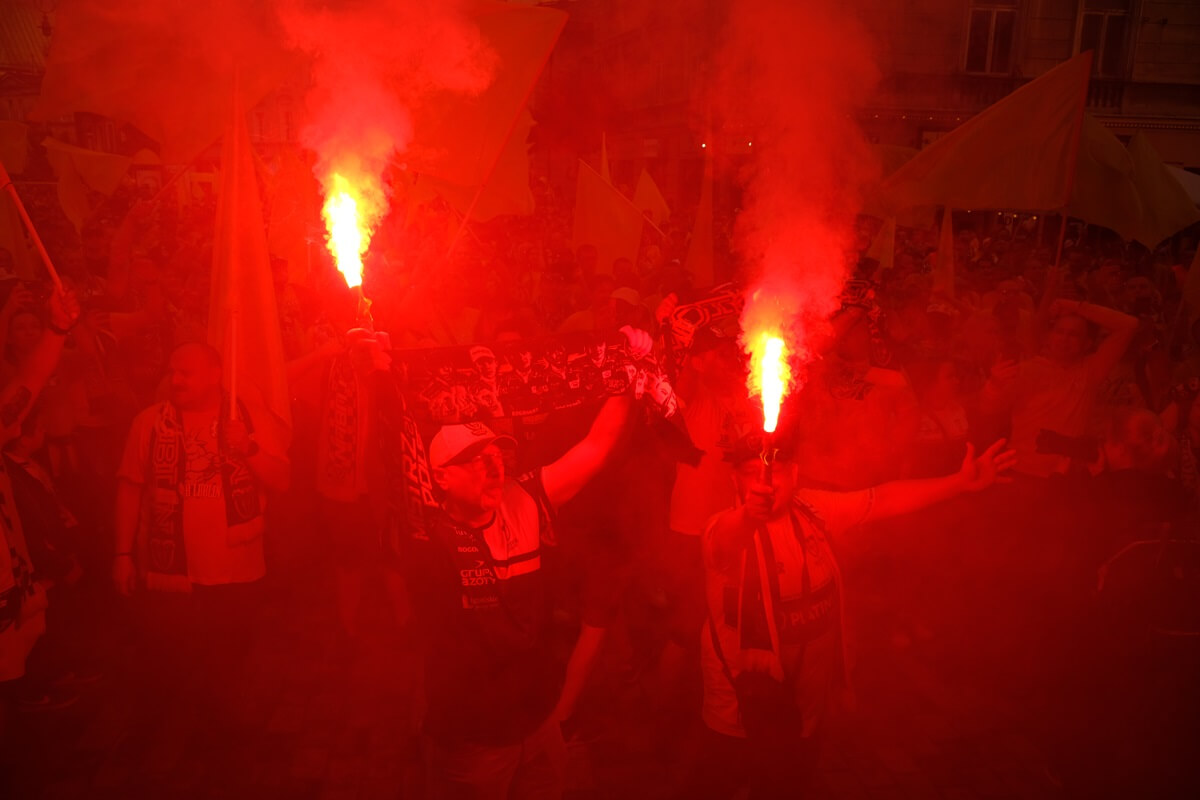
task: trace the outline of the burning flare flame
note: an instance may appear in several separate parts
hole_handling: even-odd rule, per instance
[[[791,377],[786,345],[783,339],[768,332],[764,332],[759,337],[751,340],[751,376],[755,393],[760,395],[763,408],[763,430],[767,433],[774,433],[777,427],[782,401],[788,390]]]
[[[337,268],[341,272],[350,288],[360,287],[362,283],[363,269],[362,257],[369,246],[371,234],[360,218],[361,197],[343,176],[335,173],[330,182],[330,189],[322,211],[328,232],[327,243]]]

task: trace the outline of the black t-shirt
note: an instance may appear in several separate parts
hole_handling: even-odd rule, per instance
[[[552,653],[549,640],[551,618],[542,559],[542,546],[553,543],[550,506],[541,483],[540,471],[506,484],[500,508],[490,523],[477,529],[456,522],[440,508],[430,509],[425,532],[410,537],[406,560],[414,603],[427,640],[425,681],[428,704],[426,732],[436,740],[500,745],[515,743],[538,728],[552,712],[562,687],[562,666]]]

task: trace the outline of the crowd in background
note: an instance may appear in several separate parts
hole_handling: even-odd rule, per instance
[[[1071,221],[1056,270],[1057,219],[978,212],[956,218],[954,289],[935,291],[937,233],[901,227],[888,269],[865,256],[880,223],[861,218],[841,310],[832,318],[825,351],[805,369],[804,388],[788,401],[786,436],[803,487],[851,493],[897,480],[934,478],[958,471],[969,446],[980,452],[1001,437],[1016,451],[1012,481],[900,519],[872,524],[843,557],[850,594],[861,584],[896,608],[895,646],[936,636],[996,660],[983,668],[1021,677],[1021,697],[1043,728],[1056,779],[1078,786],[1104,779],[1095,758],[1123,759],[1130,737],[1149,737],[1167,753],[1183,744],[1170,732],[1193,698],[1180,641],[1196,632],[1193,541],[1200,504],[1200,327],[1181,297],[1196,230],[1175,237],[1154,253]],[[123,670],[107,656],[103,633],[80,624],[80,606],[110,608],[115,621],[128,610],[111,585],[117,488],[131,422],[163,397],[176,346],[206,340],[214,207],[150,203],[123,189],[81,231],[55,230],[47,242],[82,309],[45,388],[14,430],[6,419],[4,457],[36,582],[50,589],[46,633],[7,687],[2,735],[19,737],[24,714],[64,707],[102,673]],[[709,518],[736,503],[727,431],[754,422],[735,325],[699,331],[675,382],[688,432],[705,460],[680,464],[642,420],[632,439],[583,491],[558,510],[566,577],[551,589],[570,654],[566,689],[554,712],[569,737],[586,725],[574,713],[614,627],[629,644],[625,667],[660,708],[668,730],[699,718],[700,646],[706,614],[699,540]],[[571,246],[567,207],[543,187],[536,215],[464,226],[451,208],[433,204],[410,220],[384,222],[367,262],[365,291],[374,301],[375,325],[399,349],[490,343],[630,325],[663,339],[669,309],[705,296],[685,267],[690,225],[666,223],[645,238],[635,259],[599,265],[595,246]],[[320,496],[318,435],[328,363],[353,346],[354,305],[316,232],[304,268],[275,258],[272,268],[293,400],[290,489],[272,500],[266,518],[267,560],[301,541],[321,541],[321,549],[280,563],[332,567],[317,589],[337,599],[340,634],[354,640],[358,585],[379,561],[374,537],[299,537],[295,527],[370,528],[370,517],[337,522],[341,499]],[[62,322],[51,317],[52,285],[5,278],[0,322],[5,386],[18,379]],[[518,440],[523,469],[550,463],[589,428],[594,407],[495,426]],[[719,225],[717,271],[736,281],[727,219]],[[409,599],[400,585],[392,595],[398,624],[407,624]]]

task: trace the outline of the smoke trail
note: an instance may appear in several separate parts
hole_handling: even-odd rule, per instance
[[[407,149],[413,138],[413,112],[422,97],[440,89],[476,94],[488,87],[496,61],[476,26],[468,21],[466,0],[340,0],[285,0],[279,14],[294,45],[311,56],[311,84],[306,100],[307,122],[300,133],[302,144],[318,153],[314,171],[327,196],[351,187],[366,248],[372,232],[388,210],[389,189],[383,176],[390,160]]]
[[[726,130],[746,130],[752,137],[753,164],[741,175],[745,192],[735,231],[735,247],[747,284],[747,300],[742,322],[744,347],[750,352],[758,346],[764,331],[781,331],[794,358],[810,362],[843,287],[862,187],[876,172],[873,154],[851,114],[878,79],[868,36],[857,22],[822,0],[761,0],[753,4],[731,3],[718,70],[714,104]]]

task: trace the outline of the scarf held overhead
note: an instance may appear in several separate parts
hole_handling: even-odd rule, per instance
[[[638,358],[629,352],[627,339],[617,331],[572,334],[519,341],[491,347],[479,345],[393,353],[393,364],[406,383],[411,414],[424,421],[446,424],[535,415],[577,407],[588,402],[632,391],[636,399],[646,399],[660,416],[671,419],[677,407],[674,391],[666,374],[652,355]]]

